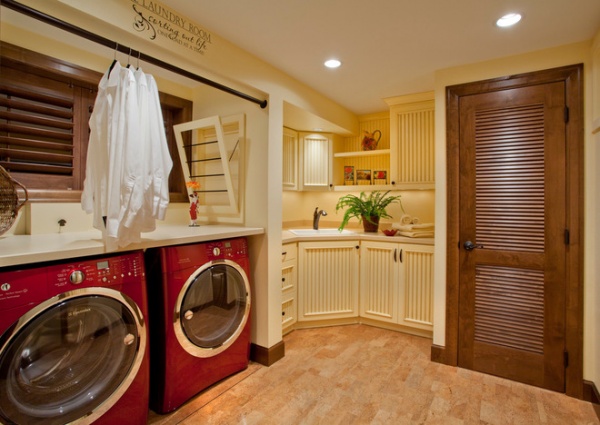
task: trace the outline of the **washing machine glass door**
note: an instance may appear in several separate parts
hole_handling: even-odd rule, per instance
[[[91,288],[64,293],[45,302],[24,316],[0,338],[0,422],[23,424],[55,424],[76,423],[80,420],[89,422],[105,413],[120,397],[130,384],[139,369],[146,340],[143,319],[134,302],[119,292],[104,288]]]
[[[192,274],[183,287],[178,297],[174,319],[175,332],[179,342],[187,352],[197,357],[210,357],[218,354],[231,346],[242,332],[247,321],[250,311],[250,290],[248,278],[243,269],[236,263],[229,260],[220,260],[207,263]]]

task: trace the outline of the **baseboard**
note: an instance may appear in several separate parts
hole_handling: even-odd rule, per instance
[[[583,382],[583,398],[584,400],[592,403],[596,414],[600,420],[600,393],[594,382],[585,380]]]
[[[276,362],[284,357],[285,353],[285,346],[283,341],[281,341],[273,346],[269,348],[263,347],[252,343],[250,349],[250,359],[253,361],[266,366],[270,366]]]
[[[431,350],[431,361],[438,363],[446,364],[446,362],[445,347],[433,344],[432,343]]]
[[[368,318],[363,317],[359,317],[359,323],[379,328],[386,329],[416,336],[432,339],[434,333],[430,330],[415,328],[398,324],[389,323]]]
[[[584,380],[583,383],[584,386],[583,397],[584,400],[596,404],[600,404],[600,393],[594,382],[586,380]]]

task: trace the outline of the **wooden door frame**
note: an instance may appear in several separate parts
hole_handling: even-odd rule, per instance
[[[553,82],[564,82],[566,89],[566,101],[569,112],[569,120],[566,127],[567,224],[570,234],[570,240],[567,250],[566,266],[567,276],[565,300],[566,310],[566,349],[568,353],[569,363],[565,373],[566,394],[578,398],[583,398],[583,205],[584,197],[583,102],[583,64],[552,69],[447,87],[446,91],[447,181],[447,233],[446,256],[447,261],[446,292],[446,347],[432,346],[432,360],[454,366],[458,365],[459,273],[459,215],[460,211],[459,194],[459,100],[461,96]]]

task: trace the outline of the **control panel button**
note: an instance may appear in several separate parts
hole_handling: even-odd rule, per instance
[[[85,274],[80,270],[75,270],[70,273],[69,277],[69,281],[73,284],[81,284],[85,279]]]
[[[214,247],[212,251],[213,253],[213,255],[218,256],[221,254],[221,251],[219,247]]]

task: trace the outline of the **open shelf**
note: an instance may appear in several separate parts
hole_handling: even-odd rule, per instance
[[[365,151],[343,152],[334,153],[334,157],[339,158],[357,157],[361,157],[381,155],[390,155],[390,149],[377,149],[379,150]]]

